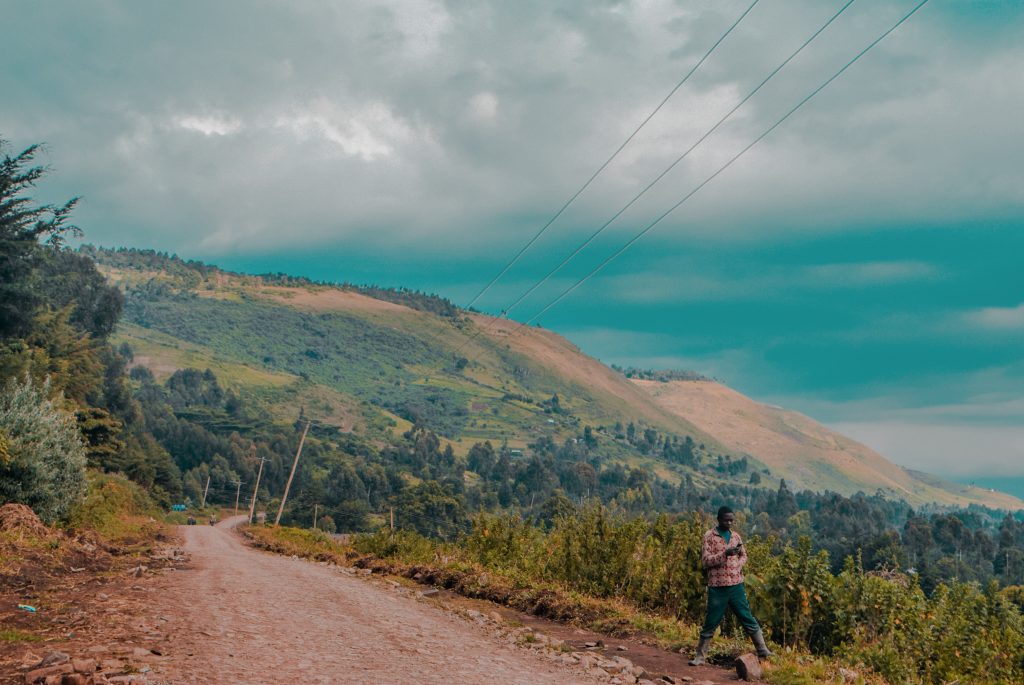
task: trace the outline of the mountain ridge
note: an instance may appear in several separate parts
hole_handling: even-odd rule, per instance
[[[538,439],[577,440],[585,427],[605,436],[603,457],[645,467],[669,482],[726,480],[770,483],[784,477],[791,485],[820,491],[881,493],[913,503],[1024,509],[1024,502],[1010,496],[915,475],[866,447],[798,413],[761,404],[719,383],[706,380],[645,380],[646,374],[612,369],[552,331],[457,308],[447,300],[406,289],[326,284],[279,274],[260,276],[239,274],[149,251],[87,249],[106,276],[128,292],[125,320],[117,333],[120,340],[139,347],[139,361],[157,371],[205,363],[221,367],[230,379],[268,395],[292,387],[291,401],[314,397],[324,416],[345,430],[388,423],[397,432],[419,422],[431,426],[461,455],[475,442],[490,440],[520,451]],[[678,442],[693,453],[692,463],[662,458]],[[293,344],[285,345],[266,329],[275,328]]]

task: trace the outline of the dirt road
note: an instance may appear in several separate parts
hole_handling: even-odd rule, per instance
[[[473,623],[370,582],[339,573],[337,569],[257,551],[244,546],[227,521],[216,527],[196,526],[183,528],[187,551],[192,555],[192,568],[166,575],[154,597],[153,615],[158,617],[174,651],[152,670],[150,683],[434,683],[447,685],[491,683],[517,683],[536,685],[598,682],[575,671],[498,640]]]

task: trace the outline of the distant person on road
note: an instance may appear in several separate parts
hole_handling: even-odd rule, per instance
[[[773,655],[766,645],[760,625],[751,612],[745,590],[743,570],[747,557],[740,534],[731,530],[736,516],[730,507],[722,506],[718,511],[717,517],[718,525],[705,533],[703,537],[701,559],[703,567],[707,574],[708,592],[706,615],[695,657],[688,663],[695,666],[704,664],[712,637],[724,617],[726,609],[731,607],[754,644],[759,658],[765,658]]]

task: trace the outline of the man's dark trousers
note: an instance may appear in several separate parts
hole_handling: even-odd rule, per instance
[[[710,639],[723,619],[727,607],[731,607],[748,635],[753,635],[761,629],[751,612],[743,583],[730,586],[714,587],[708,587],[708,596],[706,617],[704,625],[700,633],[700,637]]]

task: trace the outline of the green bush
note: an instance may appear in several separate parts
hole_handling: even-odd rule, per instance
[[[49,382],[40,386],[27,376],[22,382],[9,382],[0,393],[0,434],[6,435],[5,458],[0,460],[0,500],[24,504],[30,507],[48,524],[65,519],[70,508],[81,499],[85,492],[86,454],[74,417],[59,406],[59,400],[49,399]]]
[[[151,537],[158,526],[157,519],[161,514],[150,497],[140,486],[122,475],[89,472],[88,491],[84,499],[69,511],[69,522],[73,528],[94,531],[107,540],[120,542]]]

